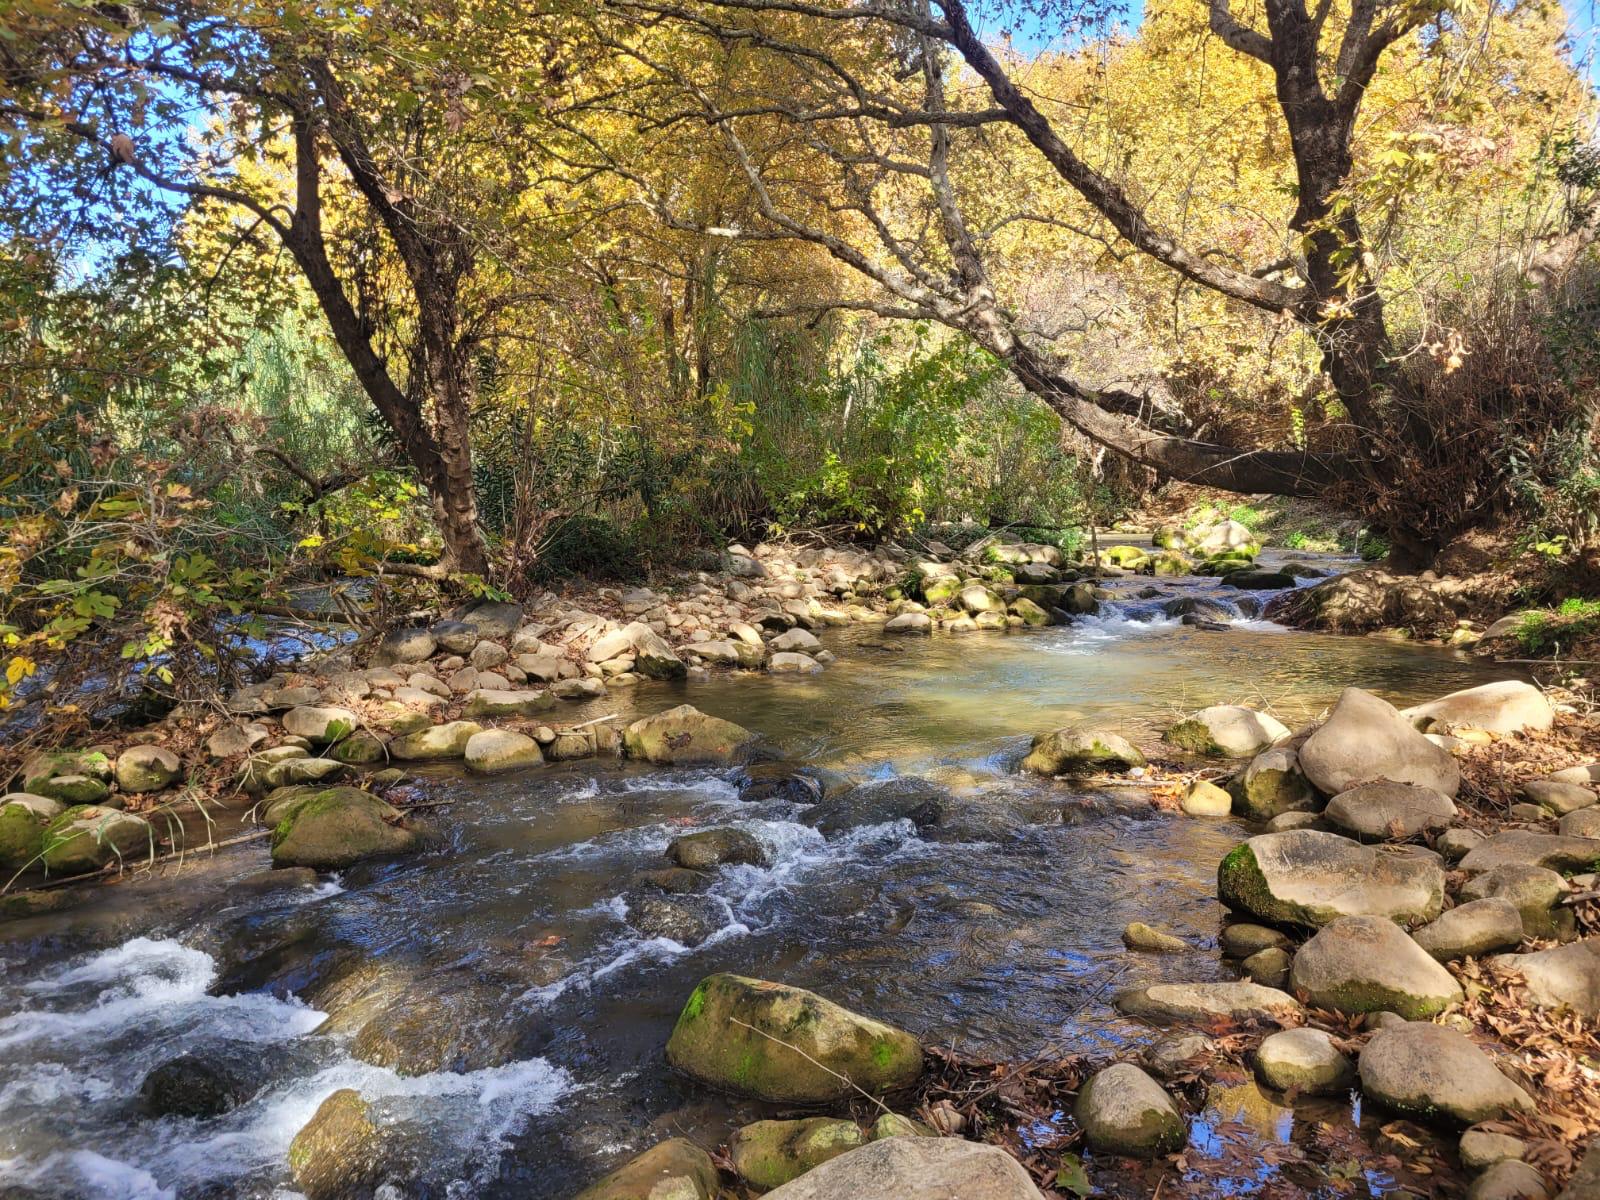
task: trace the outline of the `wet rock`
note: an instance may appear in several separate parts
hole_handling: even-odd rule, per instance
[[[1372,1099],[1396,1111],[1425,1119],[1449,1119],[1464,1124],[1474,1124],[1514,1112],[1534,1113],[1534,1100],[1496,1068],[1492,1060],[1461,1032],[1428,1022],[1408,1022],[1381,1030],[1371,1038],[1360,1054],[1359,1075],[1364,1092]]]
[[[1218,705],[1202,709],[1168,729],[1163,736],[1167,742],[1193,753],[1219,756],[1250,757],[1290,734],[1289,729],[1270,715],[1239,705]]]
[[[1544,867],[1507,865],[1474,876],[1461,887],[1460,896],[1464,901],[1498,897],[1509,901],[1521,915],[1524,937],[1551,937],[1560,932],[1556,906],[1567,890],[1567,882],[1556,872]],[[1569,910],[1559,910],[1566,919],[1561,924],[1569,927],[1573,916]]]
[[[1223,580],[1224,586],[1255,590],[1280,590],[1296,587],[1296,581],[1293,575],[1287,572],[1262,569],[1245,569],[1227,573]]]
[[[687,894],[697,892],[707,886],[710,878],[703,872],[680,867],[671,867],[640,872],[634,878],[636,886],[652,888],[668,894]]]
[[[794,652],[773,653],[768,660],[767,665],[769,672],[777,674],[808,674],[822,670],[822,665],[815,659],[808,655]]]
[[[1303,1012],[1300,1003],[1284,992],[1246,981],[1204,983],[1167,983],[1126,990],[1115,996],[1114,1004],[1122,1012],[1154,1021],[1167,1023],[1188,1022],[1206,1023],[1219,1019],[1230,1021],[1293,1019]]]
[[[1512,1160],[1504,1160],[1486,1169],[1466,1190],[1467,1200],[1548,1200],[1550,1192],[1540,1172],[1526,1162]]]
[[[1180,800],[1180,808],[1187,815],[1197,817],[1225,817],[1230,815],[1233,807],[1233,798],[1226,790],[1210,782],[1196,779],[1187,784]]]
[[[999,1147],[953,1138],[919,1138],[895,1137],[874,1142],[837,1157],[767,1195],[766,1200],[926,1200],[945,1197],[967,1200],[1043,1200],[1021,1163]]]
[[[1328,923],[1295,953],[1291,973],[1291,990],[1313,1006],[1347,1014],[1388,1010],[1415,1021],[1434,1015],[1462,999],[1462,990],[1453,977],[1391,920],[1383,917],[1349,916]]]
[[[342,869],[364,859],[405,853],[417,849],[421,841],[415,832],[403,826],[401,812],[371,794],[349,786],[307,791],[273,812],[272,857],[275,866],[306,867],[321,871]]]
[[[810,808],[802,814],[802,819],[829,837],[850,829],[907,820],[919,829],[941,825],[945,819],[950,805],[949,793],[943,788],[926,780],[910,777],[862,784]]]
[[[1140,1057],[1145,1068],[1159,1078],[1171,1079],[1192,1073],[1200,1056],[1209,1053],[1215,1046],[1214,1040],[1202,1034],[1192,1033],[1163,1038],[1146,1047]]]
[[[147,1074],[140,1087],[140,1095],[146,1111],[154,1117],[174,1116],[203,1119],[221,1116],[249,1098],[251,1091],[229,1064],[208,1056],[184,1054],[157,1067]]]
[[[1299,750],[1300,767],[1315,787],[1325,795],[1336,795],[1360,784],[1378,779],[1420,785],[1454,798],[1460,786],[1459,769],[1449,753],[1425,739],[1392,705],[1369,693],[1353,687],[1344,689],[1325,723],[1308,737]]]
[[[1122,940],[1125,946],[1131,950],[1139,950],[1155,952],[1184,952],[1191,949],[1190,945],[1182,939],[1158,930],[1147,924],[1140,922],[1133,922],[1126,926],[1122,934]]]
[[[759,1121],[736,1130],[729,1140],[729,1158],[740,1178],[762,1190],[777,1188],[841,1154],[866,1144],[867,1140],[853,1121],[824,1117],[794,1120],[773,1120]]]
[[[1073,1109],[1074,1119],[1084,1131],[1088,1146],[1095,1151],[1133,1157],[1154,1157],[1180,1150],[1187,1141],[1186,1124],[1167,1092],[1140,1068],[1129,1063],[1118,1063],[1095,1074],[1082,1086]]]
[[[432,633],[422,628],[405,628],[392,631],[384,636],[377,645],[371,659],[372,665],[378,667],[425,662],[434,652],[438,645]]]
[[[1524,936],[1522,916],[1514,904],[1505,898],[1493,897],[1466,902],[1444,913],[1434,921],[1415,930],[1412,936],[1419,946],[1438,962],[1449,962],[1468,957],[1481,957],[1492,952],[1516,948]]]
[[[465,717],[529,716],[553,707],[555,703],[555,697],[545,690],[508,690],[479,688],[468,693],[462,712]]]
[[[666,852],[669,859],[679,866],[691,870],[706,871],[727,863],[761,866],[769,865],[771,857],[765,846],[750,833],[736,828],[718,828],[678,837],[669,844]]]
[[[1265,987],[1282,989],[1287,986],[1290,974],[1291,956],[1287,949],[1280,947],[1269,947],[1251,954],[1241,962],[1241,968],[1250,980]]]
[[[578,1194],[573,1200],[712,1200],[718,1194],[719,1182],[717,1168],[706,1152],[684,1138],[673,1138],[658,1144]]]
[[[1256,1052],[1254,1065],[1257,1079],[1265,1086],[1281,1091],[1292,1091],[1315,1095],[1334,1095],[1347,1091],[1355,1082],[1356,1070],[1351,1060],[1334,1045],[1330,1036],[1322,1030],[1303,1027],[1276,1032],[1266,1038]]]
[[[355,731],[360,719],[348,709],[333,707],[301,706],[289,710],[282,718],[283,727],[287,733],[304,738],[312,744],[333,744]]]
[[[1527,801],[1559,816],[1590,808],[1596,804],[1596,794],[1591,788],[1572,783],[1546,779],[1530,781],[1523,786],[1522,793]]]
[[[346,1200],[370,1192],[380,1168],[381,1136],[371,1117],[369,1106],[355,1090],[346,1088],[333,1093],[321,1104],[309,1122],[294,1136],[287,1155],[294,1184],[310,1200]]]
[[[465,765],[469,771],[478,774],[493,774],[540,765],[543,761],[543,754],[536,740],[524,734],[507,730],[491,729],[478,732],[469,738],[464,749]]]
[[[756,735],[734,723],[707,715],[688,705],[680,706],[634,722],[624,731],[623,742],[627,755],[663,765],[688,765],[729,764],[748,753],[756,741]]]
[[[1527,731],[1544,731],[1552,727],[1554,712],[1542,691],[1528,683],[1520,681],[1499,681],[1451,693],[1438,699],[1403,710],[1400,715],[1423,732],[1448,733],[1457,728],[1477,729],[1501,735]]]
[[[740,800],[751,803],[777,800],[806,805],[816,804],[824,799],[825,791],[823,783],[800,767],[785,762],[752,763],[741,770],[736,778]]]
[[[628,897],[627,922],[647,938],[665,938],[685,946],[698,946],[718,928],[720,913],[714,903],[703,897],[678,898],[670,899],[646,895]]]
[[[227,893],[230,897],[254,897],[270,895],[274,893],[307,889],[317,886],[320,881],[316,872],[309,868],[285,868],[260,871],[244,876],[229,885]]]
[[[1523,992],[1532,1003],[1546,1008],[1567,1009],[1588,1020],[1600,1019],[1600,938],[1589,938],[1562,946],[1530,953],[1501,955],[1487,960],[1496,973],[1521,975]]]
[[[1218,868],[1219,896],[1229,907],[1271,923],[1319,927],[1341,916],[1377,915],[1392,920],[1432,920],[1443,907],[1444,873],[1436,863],[1406,853],[1366,846],[1335,834],[1308,830],[1257,835],[1226,856]]]
[[[142,793],[158,791],[182,779],[183,775],[182,762],[176,754],[166,748],[155,745],[135,745],[121,752],[116,761],[114,772],[118,788],[125,793]]]
[[[1430,788],[1384,780],[1360,785],[1332,797],[1323,813],[1323,819],[1336,830],[1366,841],[1401,841],[1447,827],[1457,814],[1456,806],[1450,798]]]
[[[96,870],[114,862],[132,862],[149,856],[154,850],[155,837],[153,828],[143,818],[113,809],[91,805],[78,805],[66,809],[48,824],[43,837],[42,860],[49,873],[65,875],[81,874]]]
[[[1473,1172],[1481,1172],[1501,1161],[1521,1161],[1528,1151],[1528,1144],[1520,1138],[1488,1129],[1474,1127],[1466,1130],[1461,1136],[1458,1147],[1458,1155],[1464,1167]]]
[[[1085,773],[1099,771],[1120,771],[1145,765],[1146,759],[1136,747],[1114,732],[1082,726],[1073,726],[1038,735],[1033,740],[1031,752],[1022,760],[1021,770],[1051,776],[1067,773]]]
[[[702,981],[690,996],[667,1043],[667,1059],[675,1068],[703,1082],[765,1100],[793,1103],[825,1103],[853,1095],[856,1087],[878,1093],[912,1085],[921,1073],[922,1047],[912,1035],[853,1012],[804,989],[728,974],[717,974]]]
[[[1230,957],[1243,959],[1264,949],[1287,947],[1290,939],[1280,931],[1269,927],[1245,922],[1239,922],[1225,926],[1219,935],[1219,945],[1223,953]]]
[[[482,731],[482,727],[474,721],[458,720],[430,727],[394,739],[388,746],[390,756],[401,761],[432,761],[458,759],[464,756],[466,745],[474,735]]]
[[[931,632],[932,622],[926,613],[911,611],[902,613],[888,620],[883,626],[885,633],[910,634],[926,634]]]
[[[1291,746],[1277,746],[1267,749],[1255,757],[1237,777],[1231,789],[1235,803],[1234,810],[1240,816],[1254,820],[1268,820],[1290,812],[1310,811],[1316,809],[1316,798],[1310,782],[1300,768],[1297,750]]]

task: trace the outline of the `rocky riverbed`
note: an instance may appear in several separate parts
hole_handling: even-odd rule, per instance
[[[1595,746],[1586,715],[1451,653],[1287,633],[1253,615],[1279,587],[1339,569],[1333,560],[1252,563],[1240,544],[1159,575],[1157,547],[1108,547],[1099,564],[1064,564],[1053,548],[996,542],[964,554],[791,554],[769,546],[669,588],[548,597],[523,609],[488,603],[405,629],[232,696],[228,715],[188,713],[124,741],[31,760],[0,814],[0,843],[23,874],[5,898],[0,1174],[21,1196],[659,1195],[854,1196],[946,1187],[963,1196],[1236,1191],[1331,1195],[1438,1186],[1483,1197],[1555,1193],[1595,1126],[1594,1028],[1600,984],[1590,949]],[[28,891],[43,867],[124,882]],[[213,843],[259,827],[259,838],[194,859],[208,832]]]

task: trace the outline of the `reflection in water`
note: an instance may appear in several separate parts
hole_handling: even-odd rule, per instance
[[[785,979],[973,1053],[1027,1055],[1045,1044],[1115,1052],[1149,1032],[1116,1017],[1106,1002],[1115,986],[1227,976],[1210,944],[1219,923],[1213,871],[1243,827],[1157,815],[1129,789],[1095,795],[1010,773],[1032,733],[1075,720],[1105,721],[1146,742],[1179,711],[1214,702],[1249,702],[1294,725],[1322,709],[1349,683],[1407,702],[1486,680],[1486,667],[1447,652],[1241,626],[1205,633],[1160,615],[1159,599],[1074,626],[1023,634],[900,640],[859,629],[826,635],[842,661],[815,677],[720,677],[706,685],[643,685],[625,703],[647,711],[686,701],[759,730],[785,753],[851,781],[914,774],[936,777],[951,793],[945,826],[920,837],[907,821],[859,828],[826,840],[787,802],[741,803],[723,771],[653,771],[596,763],[481,781],[439,772],[435,797],[450,800],[441,844],[415,859],[348,871],[341,889],[226,898],[227,881],[264,865],[261,845],[237,848],[175,889],[139,891],[140,906],[97,921],[79,912],[1,927],[0,1181],[28,1181],[53,1196],[279,1195],[287,1139],[329,1091],[355,1085],[373,1098],[411,1164],[417,1196],[565,1196],[627,1152],[677,1132],[714,1143],[761,1107],[709,1094],[667,1072],[660,1051],[683,998],[703,975],[720,969]],[[658,866],[675,835],[734,824],[766,844],[771,864],[723,869],[700,908],[714,928],[694,947],[629,926],[635,875]],[[1197,1155],[1228,1159],[1226,1192],[1254,1191],[1293,1155],[1294,1112],[1230,1088],[1195,1119]],[[257,1065],[254,1100],[211,1123],[143,1117],[135,1093],[144,1071],[179,1052],[210,1047]],[[373,1020],[418,1059],[411,1077],[352,1057],[351,1038]],[[1191,938],[1193,954],[1126,955],[1118,936],[1136,918]],[[611,700],[571,711],[574,720],[610,711]],[[337,1032],[311,1032],[332,1011]]]

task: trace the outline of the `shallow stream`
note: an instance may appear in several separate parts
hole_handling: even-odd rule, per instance
[[[967,1051],[1022,1057],[1047,1046],[1108,1051],[1151,1035],[1110,1010],[1110,992],[1142,981],[1228,977],[1212,945],[1223,912],[1213,897],[1215,864],[1247,828],[1157,813],[1137,789],[1093,791],[1013,774],[1030,734],[1081,719],[1112,724],[1146,745],[1181,710],[1232,701],[1270,710],[1293,727],[1352,683],[1406,703],[1505,675],[1462,654],[1383,641],[1298,634],[1240,616],[1225,633],[1182,626],[1128,579],[1102,616],[1043,631],[904,639],[856,629],[824,635],[839,661],[813,677],[719,675],[704,685],[650,685],[562,718],[649,712],[685,701],[761,732],[787,756],[849,782],[926,775],[951,789],[954,819],[921,837],[907,822],[857,828],[827,840],[785,802],[741,803],[727,771],[667,771],[593,762],[482,781],[439,769],[425,780],[441,840],[422,855],[287,889],[238,884],[268,864],[260,841],[194,860],[181,871],[108,888],[69,912],[0,924],[0,1196],[66,1198],[289,1197],[288,1140],[332,1090],[354,1086],[375,1102],[401,1148],[406,1197],[562,1197],[659,1138],[682,1133],[714,1146],[735,1124],[774,1112],[676,1079],[660,1056],[674,1017],[697,979],[719,969],[784,980]],[[633,876],[661,865],[670,838],[722,824],[748,829],[770,849],[772,866],[723,868],[709,894],[715,932],[696,948],[638,934],[627,920]],[[1282,1195],[1280,1156],[1262,1149],[1298,1136],[1297,1116],[1250,1095],[1199,1120],[1191,1156],[1229,1156],[1220,1190]],[[154,1120],[143,1115],[137,1090],[148,1069],[185,1051],[223,1054],[240,1069],[252,1098],[222,1118]],[[1192,954],[1127,955],[1118,935],[1135,918],[1190,937]],[[385,1012],[386,1038],[356,1048],[352,1013]],[[1208,580],[1160,581],[1164,593],[1228,595]],[[1363,1173],[1354,1190],[1382,1193],[1386,1177]],[[1322,1104],[1314,1120],[1343,1120],[1350,1108]]]

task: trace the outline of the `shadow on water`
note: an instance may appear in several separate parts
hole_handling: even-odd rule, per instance
[[[1321,710],[1349,683],[1407,702],[1485,681],[1488,668],[1452,652],[1292,633],[1241,619],[1227,632],[1205,632],[1160,614],[1158,597],[1067,627],[1020,634],[897,640],[859,629],[826,635],[840,663],[813,677],[721,677],[702,685],[648,685],[608,703],[646,712],[684,701],[756,729],[788,755],[853,780],[928,774],[951,791],[953,820],[926,837],[902,821],[824,838],[786,802],[742,803],[725,773],[588,764],[479,781],[439,771],[429,782],[436,798],[450,799],[435,847],[405,862],[363,867],[313,887],[236,891],[231,884],[266,864],[258,843],[195,867],[177,889],[150,882],[112,889],[76,911],[0,927],[0,1177],[57,1197],[279,1196],[288,1138],[336,1087],[359,1087],[393,1131],[417,1196],[560,1197],[654,1140],[680,1132],[714,1145],[736,1124],[772,1111],[694,1087],[666,1070],[660,1051],[682,1001],[698,979],[717,969],[788,980],[966,1051],[1026,1056],[1046,1044],[1113,1053],[1151,1036],[1109,1009],[1114,988],[1158,980],[1227,978],[1213,944],[1222,911],[1213,897],[1215,863],[1246,832],[1240,824],[1169,818],[1124,790],[1092,796],[1011,773],[1029,734],[1075,720],[1106,722],[1147,741],[1179,710],[1222,701],[1267,707],[1292,726]],[[772,863],[722,869],[702,903],[714,931],[695,947],[637,933],[628,921],[634,876],[661,865],[668,841],[686,831],[733,824],[757,836]],[[1319,1188],[1292,1161],[1297,1124],[1349,1125],[1348,1110],[1235,1104],[1222,1096],[1195,1117],[1191,1160],[1227,1161],[1212,1177],[1222,1195]],[[248,1069],[250,1100],[228,1115],[204,1120],[145,1117],[136,1093],[144,1072],[183,1050],[216,1051]],[[1118,935],[1135,918],[1167,927],[1192,941],[1190,954],[1128,956]],[[1358,1189],[1383,1193],[1387,1179],[1362,1174]],[[1132,1176],[1116,1189],[1149,1195]]]

